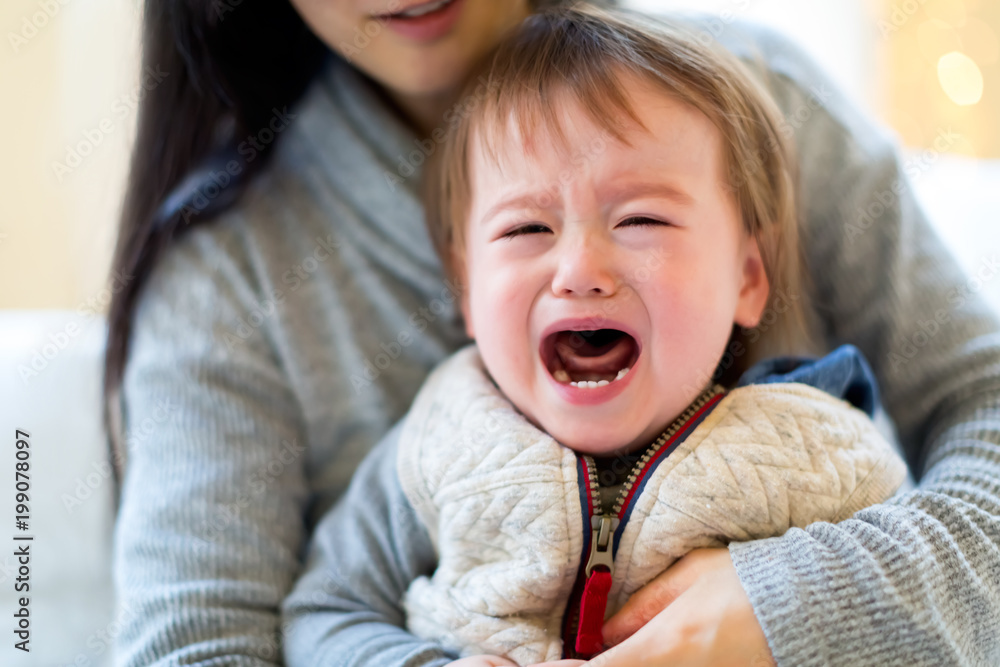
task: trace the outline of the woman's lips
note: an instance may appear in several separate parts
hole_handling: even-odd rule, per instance
[[[404,11],[408,14],[418,13],[425,8],[431,10],[415,16],[399,13],[380,15],[375,18],[399,35],[418,41],[430,41],[440,38],[450,31],[459,18],[464,0],[451,0],[443,4],[438,0],[432,1],[410,6]]]

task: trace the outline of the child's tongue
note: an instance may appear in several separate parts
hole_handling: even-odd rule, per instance
[[[572,375],[584,374],[606,376],[610,380],[623,368],[627,366],[633,349],[629,343],[631,339],[626,333],[609,330],[602,330],[598,333],[585,335],[580,332],[561,331],[556,337],[554,343],[555,349],[566,371]]]

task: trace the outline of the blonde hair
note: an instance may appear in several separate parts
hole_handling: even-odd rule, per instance
[[[473,73],[460,98],[459,113],[451,113],[443,144],[428,164],[424,186],[427,227],[449,278],[458,282],[464,257],[464,232],[471,199],[469,156],[474,141],[496,160],[495,146],[506,138],[511,119],[524,136],[541,124],[563,140],[556,102],[567,98],[584,108],[596,125],[621,142],[628,121],[642,125],[620,84],[623,75],[649,82],[708,117],[721,134],[727,189],[732,193],[746,231],[758,244],[771,289],[763,314],[781,314],[768,324],[748,329],[735,326],[726,352],[734,357],[724,369],[725,355],[712,379],[730,385],[751,364],[773,354],[808,353],[815,348],[815,337],[806,313],[809,301],[803,272],[794,192],[796,179],[794,157],[782,130],[789,131],[776,105],[737,59],[721,49],[702,45],[693,32],[622,10],[583,6],[547,8],[531,16],[497,46]]]

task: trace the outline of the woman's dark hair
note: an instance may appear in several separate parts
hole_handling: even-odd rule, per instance
[[[133,315],[143,286],[157,260],[175,237],[196,224],[204,223],[235,202],[247,183],[265,164],[276,142],[265,145],[253,161],[239,160],[242,169],[223,185],[209,180],[209,174],[224,172],[226,163],[236,157],[236,144],[267,127],[275,111],[296,102],[331,51],[311,32],[287,0],[146,0],[144,5],[142,70],[158,73],[144,93],[138,112],[137,128],[111,272],[124,277],[124,287],[113,294],[108,312],[108,333],[103,382],[103,412],[117,488],[120,484],[126,454],[118,397],[127,357]]]
[[[236,147],[240,141],[268,127],[276,111],[298,100],[327,57],[336,57],[309,29],[288,0],[145,0],[142,34],[143,42],[142,70],[157,73],[156,84],[146,89],[139,108],[137,132],[110,275],[124,277],[124,286],[112,295],[108,316],[108,332],[103,381],[103,419],[108,438],[116,489],[120,488],[125,461],[124,425],[118,397],[128,354],[133,315],[144,284],[156,263],[173,239],[195,225],[205,223],[236,202],[250,180],[263,168],[278,139],[263,146],[252,161],[239,159]],[[225,172],[229,161],[237,159],[241,171],[222,185],[210,175]],[[578,0],[528,0],[535,9]],[[615,4],[615,0],[590,0],[599,4]]]

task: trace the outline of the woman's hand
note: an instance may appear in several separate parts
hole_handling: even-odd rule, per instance
[[[726,548],[702,548],[691,551],[635,594],[604,626],[605,642],[613,647],[585,664],[596,667],[771,667],[775,664],[764,636]]]
[[[491,655],[480,655],[462,659],[449,663],[446,667],[518,667],[517,663],[515,663],[505,658]],[[581,660],[561,660],[553,662],[538,663],[531,667],[578,667],[586,664]]]

